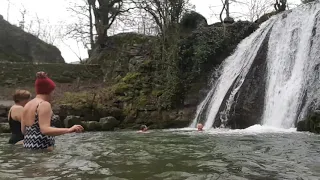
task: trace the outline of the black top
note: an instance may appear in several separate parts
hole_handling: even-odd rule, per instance
[[[12,135],[9,141],[9,143],[14,144],[24,139],[24,136],[21,131],[21,122],[18,121],[13,119],[11,115],[11,111],[10,110],[9,117],[9,124]]]

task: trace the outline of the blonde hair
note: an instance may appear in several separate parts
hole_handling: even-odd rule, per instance
[[[29,91],[25,90],[16,90],[14,94],[13,95],[13,99],[15,103],[18,103],[24,100],[29,100],[31,97],[31,93]]]

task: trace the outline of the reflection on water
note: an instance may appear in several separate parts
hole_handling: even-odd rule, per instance
[[[200,180],[223,179],[237,180],[252,179],[320,179],[320,136],[304,133],[289,132],[273,133],[257,133],[238,131],[225,131],[215,130],[207,132],[199,132],[184,130],[172,130],[168,131],[155,131],[148,134],[139,134],[132,132],[88,133],[77,135],[67,135],[57,138],[57,146],[53,152],[36,152],[26,150],[19,146],[7,145],[8,135],[0,135],[0,179],[112,179],[116,180],[125,179],[149,180],[176,179]]]

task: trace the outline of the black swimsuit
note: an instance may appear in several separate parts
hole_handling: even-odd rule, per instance
[[[45,149],[49,147],[54,146],[55,142],[54,138],[53,136],[43,135],[40,130],[38,112],[37,112],[39,105],[43,102],[40,102],[37,107],[36,109],[35,116],[35,121],[33,125],[29,127],[27,125],[24,139],[24,147],[30,149]],[[52,115],[51,122],[54,121],[54,115]]]
[[[11,144],[15,144],[20,141],[24,139],[24,136],[21,131],[21,122],[18,121],[13,119],[11,116],[11,110],[9,113],[9,124],[10,128],[12,135],[11,133],[11,138],[9,139],[9,143]]]

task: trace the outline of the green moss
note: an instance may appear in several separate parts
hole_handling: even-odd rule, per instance
[[[130,72],[128,73],[127,73],[125,77],[122,78],[122,81],[126,83],[135,83],[136,80],[140,77],[141,73],[137,72]]]
[[[163,90],[153,90],[151,93],[152,96],[157,97],[161,96],[163,94]]]
[[[137,100],[137,105],[140,107],[144,107],[146,104],[147,106],[148,100],[147,96],[143,95],[142,95],[138,97]]]
[[[112,86],[114,87],[112,88],[115,94],[118,95],[124,95],[127,91],[133,87],[133,85],[122,82],[120,82],[118,83]]]

